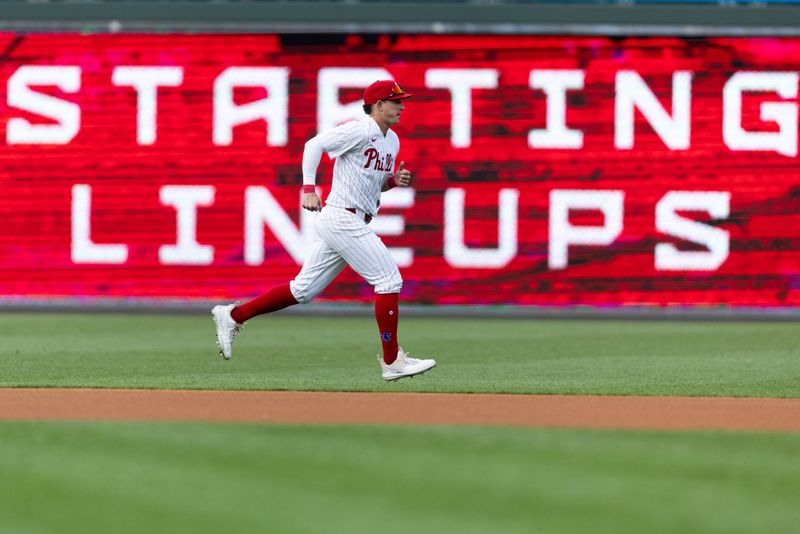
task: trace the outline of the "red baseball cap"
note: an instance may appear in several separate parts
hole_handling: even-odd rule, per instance
[[[399,100],[411,97],[413,95],[405,92],[394,80],[378,80],[367,87],[364,92],[364,105],[370,105],[382,100]]]

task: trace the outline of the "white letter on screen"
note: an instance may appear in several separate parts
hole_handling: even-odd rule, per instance
[[[633,71],[619,71],[616,76],[615,125],[615,147],[619,149],[631,149],[634,144],[634,108],[638,108],[666,146],[673,150],[684,150],[690,148],[691,98],[691,85],[692,73],[688,71],[677,71],[673,73],[672,116],[669,115],[656,97],[638,74]]]
[[[7,83],[8,92],[7,101],[8,106],[16,108],[51,119],[58,124],[32,124],[25,118],[10,118],[7,123],[6,140],[8,144],[67,144],[80,132],[81,110],[77,104],[32,90],[30,86],[54,86],[66,93],[76,93],[81,87],[81,68],[76,66],[21,66],[12,74]]]
[[[326,132],[344,122],[364,117],[363,106],[363,99],[360,95],[356,101],[346,104],[340,104],[339,92],[341,88],[350,88],[363,90],[377,80],[386,79],[393,79],[392,75],[386,70],[382,68],[349,68],[329,67],[320,69],[318,75],[318,107],[317,112],[318,132]]]
[[[623,228],[624,191],[606,190],[599,191],[589,190],[551,190],[550,196],[548,267],[552,270],[558,270],[566,268],[568,264],[568,246],[573,245],[582,245],[601,246],[611,244],[620,234]],[[569,220],[569,212],[573,209],[602,211],[604,218],[604,226],[573,226]]]
[[[304,209],[300,210],[300,229],[295,225],[282,207],[266,187],[258,186],[251,186],[245,190],[245,263],[249,265],[261,265],[264,261],[264,226],[266,225],[298,265],[303,263],[309,244],[314,240],[313,222],[315,214]]]
[[[214,81],[214,112],[213,141],[215,145],[232,145],[233,127],[263,119],[267,124],[266,144],[273,146],[286,146],[288,136],[288,85],[289,69],[284,67],[228,67]],[[240,105],[234,103],[234,87],[257,87],[266,89],[267,95],[264,99]]]
[[[451,94],[451,143],[453,147],[464,148],[471,146],[472,94],[472,89],[495,89],[498,85],[498,71],[494,69],[428,69],[425,74],[426,86],[433,88],[444,88],[449,90]]]
[[[693,270],[712,271],[718,269],[725,261],[729,254],[729,231],[678,216],[677,211],[704,211],[717,220],[729,217],[730,192],[702,192],[670,191],[658,203],[656,209],[656,224],[657,230],[666,234],[699,244],[707,248],[707,251],[680,251],[674,245],[667,243],[657,243],[655,250],[655,266],[657,270]]]
[[[137,144],[142,145],[151,145],[155,142],[157,135],[157,95],[158,87],[173,87],[180,86],[183,81],[183,67],[130,66],[115,67],[112,77],[113,85],[122,86],[131,86],[137,91]]]
[[[583,133],[579,130],[569,129],[566,124],[566,90],[578,90],[584,88],[584,72],[580,70],[531,70],[529,78],[529,83],[531,88],[543,90],[546,95],[547,101],[546,129],[535,129],[530,131],[528,137],[528,144],[529,148],[577,149],[583,147]]]
[[[159,248],[159,260],[163,264],[206,265],[213,263],[214,249],[211,245],[200,245],[196,239],[197,224],[197,206],[209,206],[213,204],[215,195],[215,186],[163,186],[160,190],[160,200],[162,204],[175,207],[177,214],[177,234],[176,245],[164,245]]]
[[[380,214],[371,222],[370,226],[376,234],[381,235],[395,236],[402,235],[405,230],[405,218],[401,215],[392,215]],[[414,205],[415,193],[414,189],[410,188],[394,188],[385,192],[381,196],[381,208],[409,208]],[[413,249],[409,247],[387,247],[390,253],[398,267],[410,267],[413,263]]]
[[[723,137],[726,144],[731,150],[746,150],[773,151],[786,156],[793,157],[798,155],[798,107],[796,103],[786,102],[764,102],[760,104],[760,117],[761,121],[777,123],[779,132],[749,132],[742,127],[742,93],[746,91],[761,92],[774,92],[783,98],[796,98],[798,93],[798,74],[794,72],[740,72],[733,75],[725,85],[723,92]]]
[[[502,268],[511,262],[517,253],[517,235],[518,205],[519,191],[515,189],[501,189],[499,193],[499,201],[498,248],[470,248],[465,245],[464,238],[464,216],[465,190],[461,188],[448,188],[445,193],[445,259],[451,266],[466,268]]]
[[[121,264],[127,262],[128,248],[125,244],[97,244],[92,241],[91,234],[91,186],[84,184],[74,184],[72,190],[71,261],[77,264]]]

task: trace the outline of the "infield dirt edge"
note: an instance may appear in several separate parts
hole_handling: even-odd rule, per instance
[[[600,429],[793,431],[800,431],[800,399],[707,397],[526,395],[423,393],[359,393],[335,392],[174,390],[20,388],[0,388],[0,420],[113,420],[299,423],[306,424],[393,424],[595,428]]]

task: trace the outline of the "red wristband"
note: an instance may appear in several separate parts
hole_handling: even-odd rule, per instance
[[[392,176],[388,179],[387,184],[387,185],[390,189],[396,187],[397,187],[398,184],[396,182],[394,176]]]
[[[306,194],[310,193],[314,193],[316,192],[315,187],[314,185],[303,185],[302,190],[303,193]]]

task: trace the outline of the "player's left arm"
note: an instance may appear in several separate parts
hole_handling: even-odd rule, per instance
[[[405,162],[401,161],[394,175],[390,176],[383,186],[382,191],[386,191],[395,187],[409,187],[411,182],[411,172],[405,168]]]

